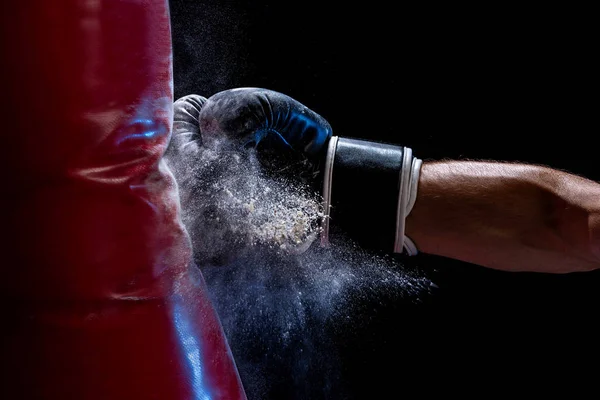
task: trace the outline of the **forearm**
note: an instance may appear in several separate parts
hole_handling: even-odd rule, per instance
[[[406,233],[416,244],[421,252],[449,257],[501,270],[550,272],[559,273],[590,270],[600,268],[600,184],[566,173],[539,166],[488,162],[450,161],[446,162],[426,163],[422,167],[417,200],[406,222]]]

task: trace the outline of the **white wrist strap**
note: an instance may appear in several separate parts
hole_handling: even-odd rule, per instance
[[[405,235],[405,222],[406,218],[410,213],[416,201],[420,172],[422,164],[422,160],[412,156],[412,150],[405,147],[403,153],[403,164],[400,176],[397,219],[396,230],[396,238],[394,252],[400,253],[405,249],[408,255],[411,256],[418,254],[418,250],[415,244],[410,238]]]
[[[323,211],[324,215],[322,223],[321,240],[321,246],[329,246],[329,227],[331,207],[331,192],[332,182],[333,166],[338,139],[338,136],[332,136],[328,144],[324,170],[323,199]]]

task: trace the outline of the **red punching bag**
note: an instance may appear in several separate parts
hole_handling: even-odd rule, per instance
[[[4,144],[2,193],[0,207],[3,221],[1,298],[3,327],[3,399],[162,399],[245,399],[240,379],[217,316],[207,296],[201,274],[191,263],[190,239],[181,222],[177,184],[162,159],[171,135],[173,90],[169,8],[166,0],[15,0],[2,3],[2,139]]]

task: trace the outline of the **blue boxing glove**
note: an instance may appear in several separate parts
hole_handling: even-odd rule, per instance
[[[306,248],[315,238],[319,230],[322,203],[320,197],[320,163],[324,161],[328,143],[332,136],[331,126],[324,118],[289,96],[270,90],[258,88],[241,88],[220,92],[208,98],[195,94],[184,96],[174,103],[173,135],[165,157],[172,169],[179,184],[184,221],[195,243],[197,261],[202,264],[223,264],[240,257],[245,250],[256,245],[264,245],[296,251]]]
[[[332,135],[332,128],[325,119],[296,100],[284,94],[270,90],[258,88],[237,88],[220,92],[208,98],[199,115],[199,127],[203,137],[218,137],[223,135],[241,147],[253,146],[257,147],[262,143],[269,142],[267,147],[288,148],[301,153],[314,160],[322,156]]]
[[[248,87],[232,89],[219,92],[208,98],[196,94],[192,94],[179,98],[174,105],[174,121],[173,134],[167,155],[174,163],[183,164],[188,168],[189,156],[178,154],[182,152],[194,153],[203,148],[214,149],[218,148],[221,154],[232,151],[242,156],[248,148],[254,148],[265,172],[275,171],[280,175],[284,170],[287,177],[312,186],[316,191],[320,191],[320,164],[324,161],[328,142],[332,136],[332,127],[323,117],[289,96],[272,90]]]

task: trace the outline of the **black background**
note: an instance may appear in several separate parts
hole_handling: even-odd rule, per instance
[[[481,6],[390,3],[386,6],[359,2],[332,4],[321,2],[232,2],[171,0],[174,65],[175,97],[193,93],[209,96],[221,90],[243,86],[264,87],[286,93],[318,112],[331,123],[335,134],[379,140],[410,146],[417,157],[427,160],[452,159],[490,159],[544,164],[600,181],[597,163],[597,44],[593,39],[588,10],[500,4]],[[326,397],[360,399],[472,394],[484,399],[501,392],[509,395],[555,393],[564,389],[570,398],[597,379],[599,273],[557,275],[501,272],[438,257],[421,255],[406,261],[408,266],[424,270],[438,288],[420,304],[404,304],[402,299],[386,298],[357,307],[356,318],[368,311],[370,321],[336,340],[344,360],[341,370],[344,393]],[[291,377],[272,390],[272,399],[301,398]],[[316,386],[310,398],[319,398]]]

